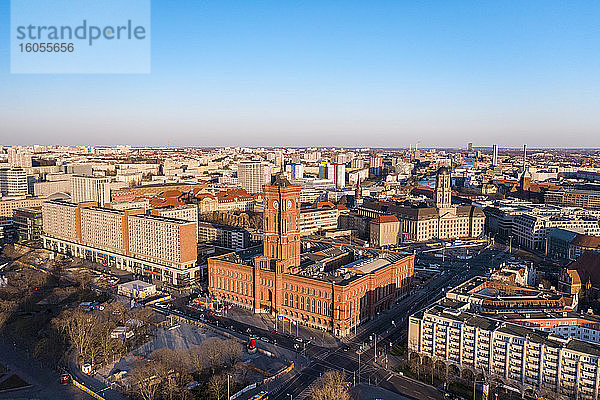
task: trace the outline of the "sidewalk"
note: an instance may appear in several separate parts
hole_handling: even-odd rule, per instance
[[[0,399],[27,399],[62,400],[85,399],[89,397],[71,385],[62,385],[59,383],[60,373],[50,368],[45,366],[38,361],[30,357],[28,353],[17,347],[11,339],[4,337],[0,337],[0,363],[6,366],[9,370],[11,374],[15,374],[33,386],[26,388],[0,393]]]
[[[261,329],[268,330],[272,330],[276,328],[279,333],[289,334],[294,337],[298,336],[306,340],[310,339],[313,344],[317,346],[329,348],[334,348],[338,347],[340,343],[340,339],[335,337],[328,332],[311,328],[300,324],[294,325],[289,322],[281,320],[276,321],[275,317],[269,314],[264,313],[256,314],[248,310],[234,307],[225,311],[224,317]]]

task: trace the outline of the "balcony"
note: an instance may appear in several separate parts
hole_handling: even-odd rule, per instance
[[[563,365],[562,370],[563,368],[563,372],[566,372],[571,374],[575,374],[576,370],[575,368],[569,366]]]

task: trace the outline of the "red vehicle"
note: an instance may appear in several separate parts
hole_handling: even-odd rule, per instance
[[[65,373],[61,375],[60,379],[60,383],[64,385],[67,385],[69,383],[70,379],[70,375],[66,373]]]
[[[257,338],[253,336],[251,336],[248,341],[247,348],[248,353],[255,353],[257,350]]]

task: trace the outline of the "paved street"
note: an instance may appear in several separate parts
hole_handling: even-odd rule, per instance
[[[444,273],[439,275],[400,301],[391,309],[384,312],[377,318],[359,327],[354,337],[339,339],[321,331],[299,326],[297,331],[303,342],[295,341],[297,327],[284,327],[278,326],[278,333],[273,330],[273,318],[267,315],[256,315],[246,311],[233,309],[225,316],[215,317],[191,310],[181,302],[173,306],[175,312],[182,313],[192,318],[199,318],[201,314],[207,322],[242,335],[251,333],[259,337],[267,338],[269,342],[276,342],[277,347],[294,351],[294,357],[300,364],[307,365],[270,390],[270,399],[303,398],[309,386],[323,373],[332,369],[343,370],[346,374],[349,381],[353,383],[369,383],[412,398],[421,399],[439,399],[443,397],[442,393],[431,386],[390,371],[396,367],[393,356],[388,358],[389,366],[386,370],[384,353],[391,344],[406,341],[408,316],[443,296],[446,287],[454,286],[467,279],[486,272],[488,268],[507,260],[511,256],[499,250],[488,249],[468,260],[446,259],[442,266]],[[378,363],[374,362],[375,355],[374,342],[370,339],[375,334],[377,338]],[[366,349],[359,356],[358,352],[362,344]],[[442,259],[436,258],[439,264]],[[309,338],[313,339],[307,344]]]
[[[13,400],[24,399],[57,400],[73,400],[86,399],[91,398],[72,385],[63,385],[59,384],[60,374],[54,370],[44,366],[39,362],[30,357],[26,352],[16,346],[12,340],[4,337],[0,339],[0,363],[6,366],[13,373],[15,373],[27,382],[33,386],[28,388],[0,393],[0,400],[9,399]]]

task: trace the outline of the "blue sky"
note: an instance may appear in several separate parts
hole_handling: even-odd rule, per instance
[[[198,145],[344,146],[401,147],[419,141],[421,146],[465,146],[466,142],[482,145],[553,147],[600,147],[600,1],[265,1],[152,1],[152,62],[150,74],[34,75],[10,74],[9,1],[0,1],[0,144],[62,143],[69,144]]]

